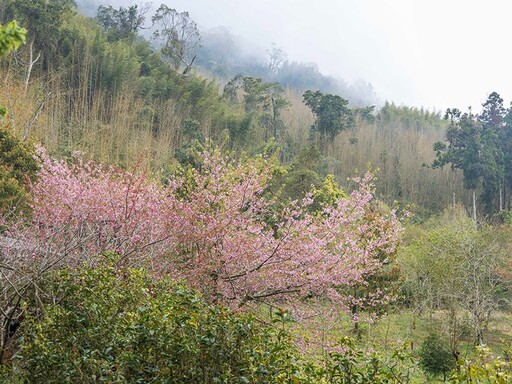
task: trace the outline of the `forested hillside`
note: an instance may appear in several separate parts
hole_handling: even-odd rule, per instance
[[[15,133],[24,139],[32,138],[42,143],[53,153],[64,155],[74,150],[81,150],[94,159],[132,167],[143,164],[157,172],[170,165],[176,158],[184,160],[191,149],[210,140],[227,150],[244,151],[254,155],[269,146],[279,150],[281,160],[292,167],[302,149],[315,144],[310,128],[323,118],[303,103],[304,85],[317,85],[306,81],[307,75],[300,74],[303,85],[272,81],[244,74],[234,76],[222,86],[207,78],[194,74],[195,61],[190,72],[184,76],[185,65],[169,65],[161,54],[147,41],[137,34],[144,19],[123,23],[122,18],[136,17],[138,10],[133,8],[134,15],[121,14],[113,8],[103,8],[106,18],[102,23],[83,16],[61,5],[52,9],[47,17],[60,22],[52,28],[50,41],[37,31],[44,28],[42,16],[24,16],[22,12],[33,3],[19,2],[5,9],[3,18],[7,20],[16,18],[30,27],[27,42],[10,60],[3,63],[4,78],[3,99],[10,112],[7,117]],[[341,184],[357,170],[364,172],[368,166],[379,169],[378,194],[387,202],[400,201],[417,204],[418,209],[439,210],[451,202],[454,191],[458,201],[467,201],[461,191],[461,176],[446,170],[430,170],[421,166],[433,162],[432,144],[444,138],[444,129],[448,124],[439,113],[386,104],[380,111],[369,106],[358,109],[348,104],[342,118],[348,121],[328,140],[332,144],[319,150],[317,162],[296,166],[292,174],[304,171],[311,178],[301,183],[307,190],[312,182],[316,185],[328,173],[333,173]],[[294,197],[304,191],[293,191]]]
[[[0,0],[0,250],[0,340],[0,380],[19,382],[123,382],[420,383],[451,378],[454,382],[508,382],[512,381],[510,315],[511,183],[512,112],[496,92],[490,93],[479,114],[450,107],[446,113],[380,101],[369,84],[361,80],[351,85],[320,73],[315,65],[289,61],[283,48],[271,46],[265,59],[246,56],[238,39],[224,29],[201,31],[189,14],[166,6],[113,6],[81,1],[78,9],[72,0]]]

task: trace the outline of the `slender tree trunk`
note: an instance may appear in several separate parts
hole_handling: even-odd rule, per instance
[[[502,212],[503,210],[503,187],[500,183],[499,190],[499,212]]]
[[[477,219],[476,208],[476,189],[473,189],[472,192],[472,216],[475,223],[476,223]]]
[[[455,208],[456,203],[456,199],[455,184],[455,173],[453,167],[451,170],[451,180],[452,198],[452,203]]]
[[[271,98],[272,106],[272,128],[273,132],[274,140],[277,141],[277,111],[276,102],[274,98]]]
[[[26,79],[25,81],[25,85],[24,92],[26,94],[28,90],[28,86],[30,82],[30,79],[34,64],[38,61],[41,55],[41,51],[34,60],[33,55],[33,46],[34,40],[32,40],[29,46],[29,60]]]
[[[507,184],[506,182],[505,185],[503,187],[503,198],[504,210],[509,210],[510,206],[508,195],[508,191]]]

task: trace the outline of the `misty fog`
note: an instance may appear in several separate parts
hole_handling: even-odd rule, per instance
[[[512,95],[512,77],[507,75],[512,59],[503,48],[512,28],[506,19],[512,6],[502,1],[477,2],[408,0],[321,0],[313,3],[302,0],[257,1],[235,0],[166,0],[152,3],[154,9],[162,2],[180,11],[187,11],[200,28],[204,43],[211,42],[222,33],[228,38],[224,59],[232,62],[236,56],[239,61],[264,66],[269,62],[267,52],[273,45],[286,51],[288,62],[309,73],[317,72],[332,86],[323,90],[339,93],[357,104],[381,103],[384,99],[400,104],[438,109],[461,105],[472,106],[478,109],[488,93],[496,91],[509,99]],[[135,4],[132,0],[78,0],[79,9],[91,15],[100,3],[116,6]],[[228,50],[235,57],[226,57]],[[232,63],[234,73],[238,63]]]

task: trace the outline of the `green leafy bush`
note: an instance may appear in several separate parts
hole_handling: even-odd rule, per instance
[[[447,374],[454,369],[456,365],[456,361],[447,344],[441,337],[436,334],[432,333],[424,340],[419,352],[419,363],[424,372],[430,375],[435,376],[442,375],[444,381]]]
[[[25,186],[30,180],[34,180],[38,168],[37,163],[34,158],[35,152],[32,147],[24,143],[16,137],[8,126],[0,125],[0,213],[10,211],[15,209],[20,210],[26,209],[26,199],[27,195]]]
[[[197,293],[175,282],[163,279],[156,280],[140,269],[117,269],[112,261],[95,268],[85,267],[77,271],[61,271],[57,275],[51,289],[56,299],[55,304],[47,305],[42,317],[33,317],[25,321],[20,350],[15,362],[23,379],[31,383],[268,383],[294,382],[293,378],[297,373],[293,349],[287,336],[277,327],[268,327],[247,316],[235,316],[222,308],[206,304]]]
[[[457,371],[450,377],[450,382],[457,383],[492,384],[506,384],[512,382],[512,362],[492,353],[490,349],[484,346],[476,346],[476,356],[470,360],[460,360]],[[507,351],[506,355],[510,353]]]
[[[406,344],[400,347],[394,348],[390,354],[384,354],[372,348],[363,348],[357,345],[354,339],[345,336],[339,342],[338,348],[325,357],[322,366],[317,365],[305,364],[303,368],[303,377],[301,383],[308,384],[349,384],[353,383],[378,384],[402,384],[410,382],[417,365]]]
[[[17,50],[21,44],[25,41],[26,30],[18,25],[16,21],[12,21],[4,26],[0,25],[0,57],[5,55],[12,51]]]

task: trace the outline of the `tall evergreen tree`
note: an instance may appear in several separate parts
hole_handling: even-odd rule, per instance
[[[464,182],[464,187],[469,190],[472,190],[472,203],[473,219],[476,220],[476,189],[480,181],[484,171],[482,164],[482,144],[481,139],[482,125],[470,111],[461,115],[459,109],[448,109],[444,117],[451,120],[450,126],[446,134],[447,145],[441,142],[434,143],[434,149],[436,152],[436,159],[432,165],[435,168],[442,167],[450,162],[452,168],[463,170]]]
[[[504,174],[504,182],[505,186],[503,195],[504,209],[511,209],[512,191],[512,102],[510,106],[507,110],[503,118],[503,127],[501,131],[500,139],[500,143],[502,150],[503,154]]]
[[[320,148],[325,150],[328,141],[332,142],[337,134],[342,131],[353,127],[354,123],[354,115],[352,111],[348,106],[348,101],[337,95],[325,94],[319,91],[314,91],[309,90],[304,93],[303,98],[304,103],[312,110],[316,117],[316,122],[311,128],[312,137],[319,136],[316,140],[320,142]]]
[[[483,188],[483,199],[485,204],[486,212],[490,214],[503,210],[503,193],[505,174],[504,145],[506,140],[504,129],[504,119],[506,111],[503,105],[503,100],[498,93],[492,92],[483,106],[483,110],[478,119],[482,125],[482,146]]]

